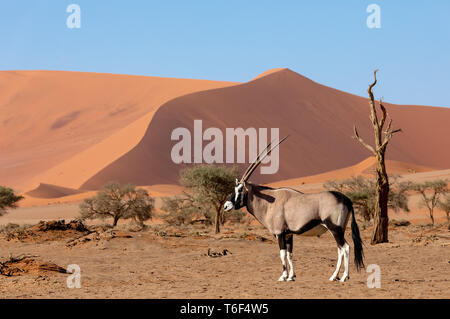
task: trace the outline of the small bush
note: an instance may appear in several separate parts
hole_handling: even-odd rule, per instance
[[[98,218],[102,219],[109,218],[113,218],[113,227],[115,227],[119,219],[133,219],[142,225],[144,221],[152,218],[152,214],[154,209],[154,200],[145,189],[138,189],[132,184],[123,185],[113,182],[105,186],[103,190],[99,191],[96,196],[84,200],[84,202],[80,204],[80,211],[81,219],[93,219]]]
[[[1,216],[7,213],[7,208],[16,208],[17,206],[17,202],[18,202],[24,198],[24,197],[19,195],[19,196],[14,193],[13,189],[4,186],[0,186],[0,216]]]
[[[356,212],[362,216],[364,220],[369,221],[373,218],[376,196],[376,181],[373,179],[367,179],[362,176],[353,177],[342,181],[330,181],[324,184],[324,187],[329,190],[335,190],[343,193],[352,200]],[[397,212],[403,210],[409,213],[407,191],[410,190],[411,184],[407,182],[398,182],[396,177],[391,177],[389,197],[388,200],[388,207]]]
[[[228,168],[224,166],[206,165],[200,165],[183,170],[180,175],[180,183],[188,190],[181,196],[163,199],[163,203],[162,210],[169,213],[165,218],[168,223],[177,225],[191,223],[195,221],[201,221],[206,224],[215,224],[215,233],[220,232],[220,224],[225,222],[228,217],[223,215],[223,206],[228,197],[231,193],[235,184],[235,180],[239,176],[237,168]]]
[[[447,195],[449,191],[447,186],[448,180],[436,179],[438,180],[427,181],[423,183],[411,184],[410,188],[422,195],[421,196],[422,201],[422,205],[428,209],[430,218],[433,225],[435,224],[434,215],[434,209],[439,205],[440,207],[440,197]]]
[[[21,231],[29,227],[29,225],[21,225],[13,223],[9,223],[5,225],[0,225],[0,233],[7,235],[19,231]]]

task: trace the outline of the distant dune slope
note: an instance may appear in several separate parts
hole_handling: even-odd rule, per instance
[[[47,184],[43,184],[41,183],[37,188],[33,190],[26,193],[26,195],[33,197],[40,198],[56,198],[68,196],[78,194],[82,192],[82,191],[69,188],[62,187],[54,185]]]
[[[78,188],[83,182],[134,147],[141,139],[154,113],[160,105],[175,97],[197,91],[233,85],[235,83],[227,82],[121,75],[76,72],[44,71],[0,71],[0,183],[25,191],[35,187],[41,182],[74,188]]]
[[[369,109],[367,99],[330,88],[314,82],[288,69],[278,69],[269,71],[247,83],[223,88],[189,94],[169,101],[157,110],[141,141],[131,150],[87,180],[81,187],[85,189],[97,189],[109,181],[133,182],[139,185],[147,185],[178,182],[180,169],[187,166],[174,164],[171,159],[171,149],[176,142],[170,140],[171,132],[178,127],[186,127],[193,133],[193,124],[195,119],[203,121],[203,130],[209,127],[216,127],[225,132],[225,128],[280,128],[280,136],[290,134],[290,138],[280,147],[280,168],[277,174],[269,175],[260,175],[259,170],[252,176],[252,181],[268,183],[297,177],[313,175],[353,165],[370,156],[367,150],[351,138],[353,124],[357,124],[361,136],[368,142],[373,141],[373,133],[369,119]],[[439,169],[450,168],[450,109],[437,107],[393,105],[386,103],[389,112],[393,119],[393,128],[403,128],[403,133],[396,134],[388,147],[388,159]],[[383,94],[375,89],[376,95]]]
[[[350,178],[353,176],[357,176],[361,175],[367,178],[374,177],[375,175],[375,157],[369,157],[361,162],[351,166],[315,175],[284,180],[271,183],[269,185],[273,187],[290,186],[298,186],[304,184],[322,183],[333,180],[341,180]],[[427,176],[436,169],[393,160],[386,160],[386,169],[390,175],[405,176],[413,175],[419,173],[428,173],[424,176]]]

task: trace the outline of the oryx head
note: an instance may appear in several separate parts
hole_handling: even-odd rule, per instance
[[[246,197],[245,182],[240,181],[236,178],[236,185],[233,192],[227,202],[225,202],[224,206],[224,210],[225,212],[229,211],[233,209],[237,210],[246,205]]]
[[[246,182],[262,161],[265,157],[269,155],[274,148],[275,148],[289,136],[287,136],[280,140],[277,144],[271,148],[270,147],[273,141],[269,143],[266,147],[247,168],[240,181],[236,179],[236,185],[233,192],[228,200],[224,205],[224,211],[226,212],[235,209],[235,210],[239,209],[247,204],[247,196],[248,190],[246,186]]]

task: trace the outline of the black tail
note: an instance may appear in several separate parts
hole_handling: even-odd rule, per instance
[[[360,271],[361,268],[365,268],[363,257],[364,257],[362,243],[358,226],[356,222],[353,206],[350,207],[352,215],[351,227],[352,237],[354,245],[354,259],[357,270]]]

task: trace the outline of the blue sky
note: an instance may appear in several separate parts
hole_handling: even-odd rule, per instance
[[[322,1],[208,0],[174,1],[130,0],[2,0],[0,4],[0,70],[67,70],[236,81],[247,81],[269,68],[287,67],[320,83],[366,97],[367,84],[371,81],[373,69],[380,68],[379,83],[374,93],[392,103],[443,106],[450,106],[450,0],[425,1],[339,0]],[[66,7],[73,2],[81,7],[81,29],[68,29]],[[368,4],[377,3],[381,9],[381,29],[369,29],[366,24]]]

